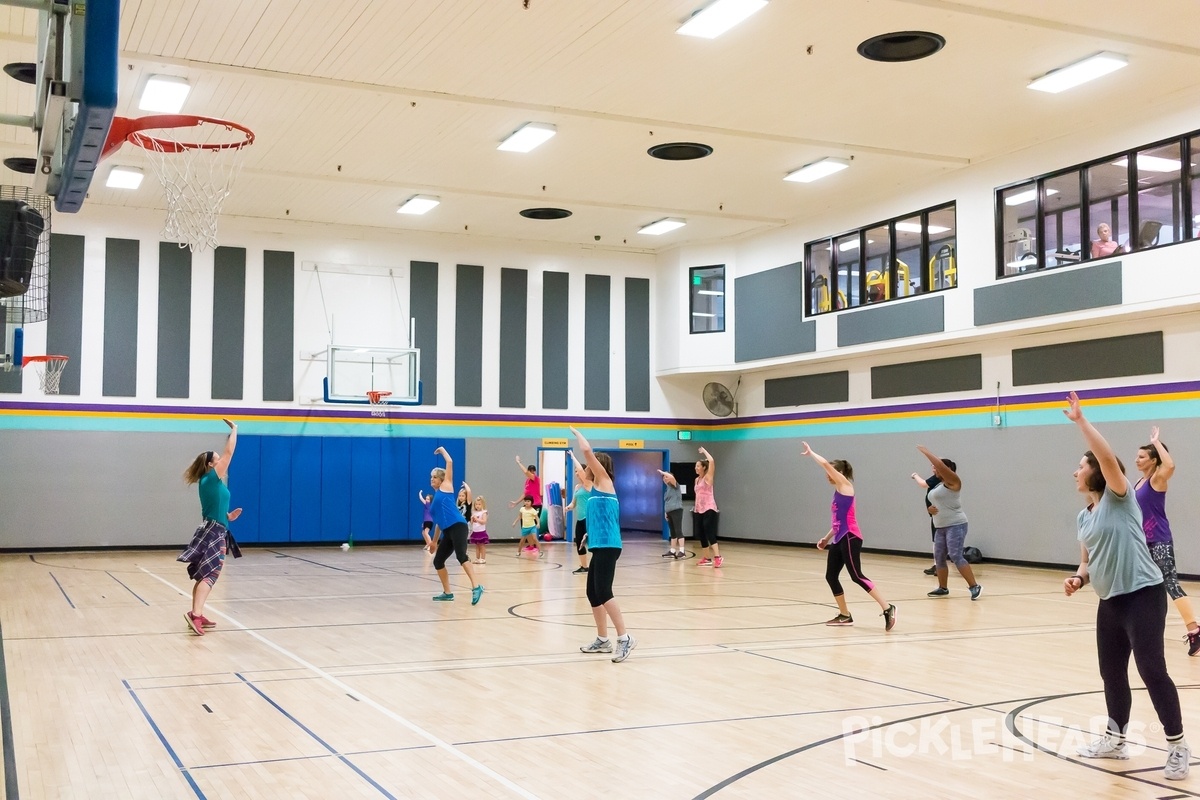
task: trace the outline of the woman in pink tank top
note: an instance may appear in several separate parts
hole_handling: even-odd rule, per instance
[[[719,512],[715,502],[713,487],[715,468],[715,461],[711,455],[704,447],[700,447],[699,452],[703,458],[694,464],[697,475],[695,486],[696,498],[693,513],[693,529],[701,543],[701,557],[696,565],[702,567],[723,567],[723,559],[720,555],[717,540],[718,536]]]

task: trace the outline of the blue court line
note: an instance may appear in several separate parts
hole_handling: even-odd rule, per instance
[[[65,598],[72,609],[76,608],[71,600],[58,580],[53,574],[54,573],[49,573],[51,578],[52,578],[62,593]]]
[[[346,756],[338,752],[314,732],[285,710],[256,686],[239,673],[234,673],[237,678],[242,681],[252,690],[288,719],[336,757],[352,770],[380,792],[385,797],[391,800],[397,800],[397,798],[386,790],[362,770],[351,762]]]
[[[113,576],[111,572],[106,571],[106,573],[114,580],[123,587],[127,589],[131,594],[145,605],[149,606],[149,603],[148,603],[125,584],[114,576]]]
[[[15,755],[7,680],[6,665],[3,648],[3,635],[0,629],[0,736],[3,740],[3,764],[5,776],[5,800],[19,800],[19,794],[16,774]]]
[[[186,767],[182,763],[162,732],[144,706],[137,694],[130,686],[127,680],[121,681],[141,711],[154,732],[189,785],[200,800],[207,800],[205,796]]]

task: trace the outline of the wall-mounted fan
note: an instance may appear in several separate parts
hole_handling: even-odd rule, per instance
[[[707,409],[716,416],[721,417],[737,414],[736,393],[732,392],[723,384],[715,382],[708,382],[702,392],[702,399]],[[740,377],[737,384],[740,388]]]

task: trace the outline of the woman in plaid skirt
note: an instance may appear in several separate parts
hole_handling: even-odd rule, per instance
[[[216,625],[203,615],[205,603],[221,571],[227,551],[236,558],[242,555],[228,529],[228,524],[240,516],[242,508],[229,509],[230,492],[227,486],[228,469],[236,446],[237,426],[228,419],[223,419],[231,430],[223,453],[209,451],[199,454],[184,473],[185,483],[198,485],[203,522],[196,530],[190,544],[176,560],[188,563],[187,571],[194,584],[192,595],[192,607],[185,615],[188,626],[197,635],[204,635],[205,629]]]

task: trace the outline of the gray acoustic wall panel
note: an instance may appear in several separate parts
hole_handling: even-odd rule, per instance
[[[263,397],[264,401],[290,401],[294,400],[295,370],[294,333],[295,254],[291,252],[266,250],[263,255]]]
[[[770,408],[843,402],[849,402],[849,388],[848,371],[833,372],[765,380],[765,407]]]
[[[84,271],[84,236],[52,234],[50,241],[49,300],[47,332],[47,353],[70,356],[60,381],[60,395],[78,395],[80,391],[80,356],[82,344],[82,322]]]
[[[219,247],[214,250],[212,364],[211,399],[242,400],[244,395],[243,376],[245,338],[246,248]]]
[[[526,408],[526,351],[528,304],[528,272],[522,269],[502,268],[500,297],[501,313],[500,321],[499,406],[507,408]]]
[[[457,268],[455,304],[456,313],[455,334],[455,406],[482,407],[483,290],[484,268],[480,266],[459,264]]]
[[[816,348],[816,322],[803,320],[804,280],[801,263],[795,263],[735,279],[734,306],[736,324],[734,328],[735,361],[739,362],[794,354],[814,352]]]
[[[586,410],[610,410],[610,301],[611,281],[608,275],[585,275],[584,361],[584,406]]]
[[[625,411],[650,411],[650,283],[648,279],[636,278],[625,278]]]
[[[1157,374],[1164,373],[1163,332],[1148,333],[1073,342],[1012,350],[1013,386],[1019,386]]]
[[[941,294],[907,302],[878,305],[838,315],[837,320],[838,347],[841,347],[943,332],[945,328],[944,298]]]
[[[1004,281],[974,289],[974,322],[975,326],[1032,318],[1093,308],[1122,305],[1122,261],[1111,261],[1095,266],[1067,271],[1049,271],[1027,278]]]
[[[875,367],[871,368],[872,399],[965,391],[974,391],[982,388],[982,357],[977,354],[971,355]]]
[[[542,351],[543,355],[542,372],[542,406],[547,409],[568,409],[569,352],[568,348],[569,326],[569,274],[562,272],[544,272],[543,276],[542,331]]]
[[[162,398],[186,398],[190,396],[190,351],[192,268],[191,250],[170,242],[159,242],[159,278],[157,320],[156,396]]]
[[[410,316],[417,326],[414,346],[420,350],[420,376],[423,404],[435,404],[437,400],[438,327],[438,278],[439,270],[437,262],[411,261],[410,266]]]
[[[104,396],[136,397],[137,363],[139,249],[139,242],[135,240],[108,238],[106,242],[105,267],[102,392]]]

